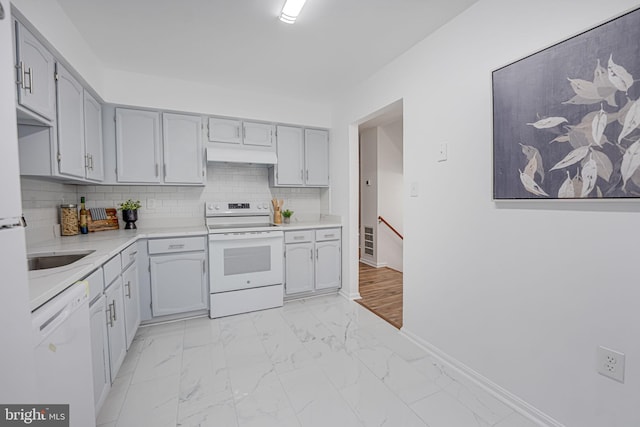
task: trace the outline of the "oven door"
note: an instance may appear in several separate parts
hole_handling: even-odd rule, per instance
[[[209,234],[210,246],[209,250],[210,264],[210,293],[217,293],[279,284],[283,283],[283,231],[259,231],[255,232]]]

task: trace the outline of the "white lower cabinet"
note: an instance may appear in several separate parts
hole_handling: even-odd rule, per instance
[[[95,412],[98,413],[106,398],[111,386],[111,380],[109,364],[109,348],[107,326],[106,296],[102,295],[90,304],[90,323],[91,335],[92,357],[94,396]]]
[[[125,333],[126,337],[127,349],[130,347],[141,321],[140,311],[139,294],[138,267],[134,261],[122,274],[124,297]]]
[[[340,289],[341,285],[341,232],[339,228],[290,231],[285,232],[285,296],[301,296],[320,291]]]
[[[118,276],[112,284],[105,290],[106,302],[107,331],[109,347],[110,373],[112,382],[114,381],[118,371],[126,355],[127,346],[125,329],[124,306],[123,288],[122,277]]]
[[[311,241],[306,243],[285,244],[285,291],[287,295],[291,295],[301,293],[313,291],[314,287],[314,245]]]
[[[205,237],[189,237],[183,238],[150,240],[149,243],[152,313],[154,317],[206,309],[208,301],[208,292],[206,268]]]

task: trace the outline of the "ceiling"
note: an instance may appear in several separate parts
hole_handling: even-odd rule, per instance
[[[334,95],[365,79],[478,0],[308,0],[295,24],[286,24],[276,19],[285,0],[95,0],[57,0],[105,67],[158,76],[188,80],[221,87],[282,94],[317,102],[326,102]]]

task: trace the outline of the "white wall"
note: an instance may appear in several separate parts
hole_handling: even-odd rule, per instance
[[[387,220],[399,233],[403,234],[403,149],[403,132],[402,119],[395,122],[378,127],[378,214]],[[403,241],[383,223],[377,223],[378,243],[378,262],[398,271],[403,271]]]
[[[104,97],[107,102],[135,106],[219,115],[319,127],[330,127],[330,106],[285,96],[254,92],[231,90],[218,86],[191,82],[184,80],[171,79],[116,70],[108,69],[105,72],[105,86]]]
[[[378,249],[377,240],[378,236],[377,227],[378,205],[378,133],[377,126],[371,128],[365,129],[360,132],[360,193],[361,202],[360,217],[361,221],[360,234],[360,258],[368,264],[377,267],[378,265]],[[364,233],[365,227],[370,227],[374,230],[373,237],[373,255],[369,255],[365,251]]]
[[[604,427],[640,425],[640,413],[637,409],[640,387],[640,341],[638,337],[640,288],[637,284],[638,203],[594,202],[575,203],[545,202],[496,203],[491,200],[492,188],[491,71],[497,68],[615,16],[638,4],[634,0],[513,2],[509,0],[482,0],[335,102],[332,159],[332,181],[343,184],[332,189],[333,212],[346,216],[344,292],[351,296],[357,295],[357,200],[352,196],[357,190],[357,121],[398,99],[404,99],[404,228],[405,232],[404,331],[442,351],[450,361],[462,363],[567,426]],[[596,346],[604,345],[626,353],[627,373],[624,385],[595,373]],[[436,162],[439,142],[449,142],[449,161]],[[420,197],[408,198],[408,186],[411,181],[419,182]]]

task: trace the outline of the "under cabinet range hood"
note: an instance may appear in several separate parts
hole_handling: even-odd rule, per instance
[[[272,165],[277,164],[277,154],[273,151],[232,148],[223,148],[218,145],[208,144],[206,152],[208,162],[225,162],[236,163],[263,164]]]

